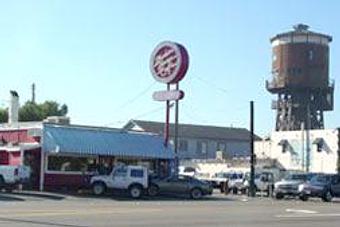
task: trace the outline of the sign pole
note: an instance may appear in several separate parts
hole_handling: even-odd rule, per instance
[[[170,107],[170,102],[168,99],[166,102],[166,121],[165,125],[164,142],[166,148],[168,146],[169,136],[169,129]],[[167,91],[171,90],[170,89],[170,84],[167,84]]]
[[[184,77],[187,71],[189,64],[189,56],[187,51],[183,45],[173,42],[167,41],[159,43],[151,54],[150,63],[150,70],[155,80],[162,83],[167,84],[167,91],[157,91],[153,93],[153,99],[156,101],[166,101],[166,116],[164,130],[164,146],[167,147],[169,142],[169,135],[170,127],[169,123],[170,113],[170,101],[175,101],[175,113],[174,154],[174,171],[176,175],[178,172],[178,121],[179,104],[179,100],[183,99],[184,95],[183,91],[179,90],[179,83]],[[171,84],[175,84],[176,89],[170,91]]]
[[[178,164],[179,166],[178,159],[178,132],[179,110],[179,100],[176,100],[175,103],[175,135],[174,139],[175,151],[175,170],[177,174],[178,172]],[[176,83],[176,90],[179,90],[179,83]]]

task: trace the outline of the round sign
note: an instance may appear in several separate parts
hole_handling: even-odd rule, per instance
[[[170,84],[176,83],[183,79],[188,69],[189,59],[187,51],[182,45],[174,42],[165,41],[159,44],[154,50],[151,56],[150,63],[150,69],[153,76],[156,80],[163,83]]]

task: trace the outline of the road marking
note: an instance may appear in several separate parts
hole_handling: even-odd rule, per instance
[[[277,215],[274,217],[281,218],[309,218],[326,217],[340,217],[340,213],[322,213],[324,214],[320,213],[311,213],[309,214],[293,214],[281,215]]]
[[[295,213],[310,214],[316,214],[319,212],[311,210],[295,209],[286,209],[285,211],[289,213]]]
[[[121,209],[116,209],[112,210],[108,209],[97,209],[93,210],[89,209],[83,210],[35,210],[19,212],[15,211],[15,213],[9,213],[3,214],[5,213],[0,214],[0,218],[5,218],[12,217],[10,218],[23,217],[33,217],[54,216],[72,216],[74,215],[79,216],[90,215],[111,214],[120,214],[141,213],[158,212],[162,210],[160,209],[146,209],[140,210],[134,209],[128,208],[130,209],[125,209],[119,208]]]

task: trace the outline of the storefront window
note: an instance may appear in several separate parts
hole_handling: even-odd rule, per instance
[[[58,156],[49,156],[48,159],[48,170],[51,171],[73,172],[85,172],[90,170],[93,165],[95,165],[95,157],[78,157]]]

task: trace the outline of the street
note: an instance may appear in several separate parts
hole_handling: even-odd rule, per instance
[[[329,203],[325,203],[315,199],[306,202],[290,199],[279,201],[264,197],[250,198],[242,196],[222,195],[217,193],[210,197],[197,201],[180,198],[167,198],[143,199],[136,201],[124,198],[105,197],[101,198],[54,195],[53,196],[45,195],[7,194],[0,194],[0,226],[44,226],[77,227],[100,226],[221,226],[306,226],[338,226],[340,221],[340,200]]]

